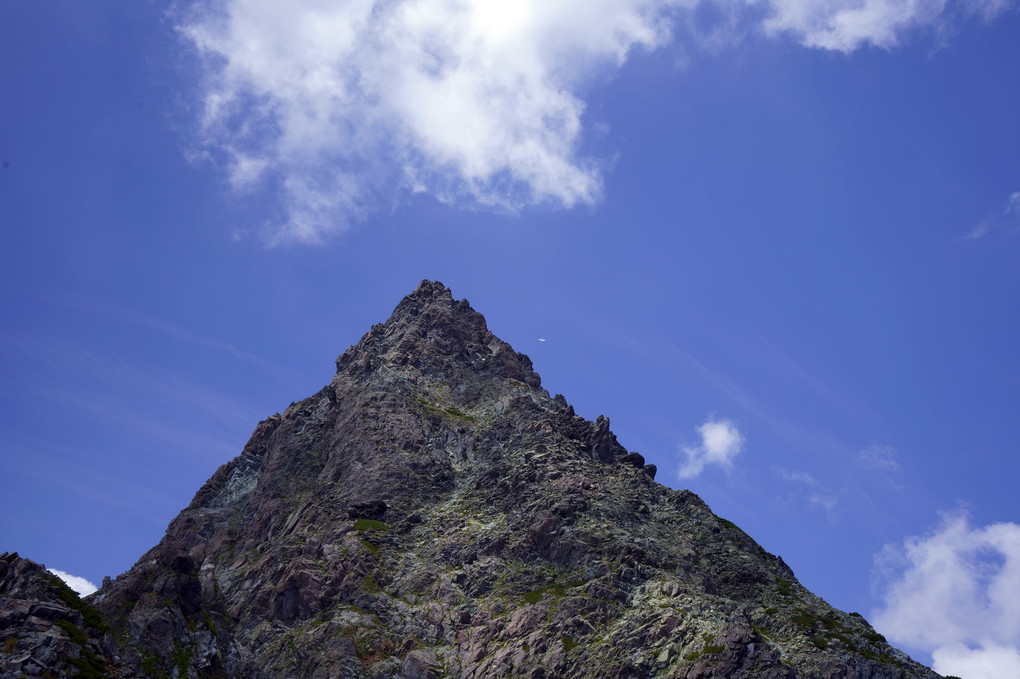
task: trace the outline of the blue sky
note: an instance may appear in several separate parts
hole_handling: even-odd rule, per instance
[[[0,326],[0,497],[6,499],[0,546],[93,582],[128,569],[218,466],[238,453],[258,420],[317,390],[331,378],[334,359],[424,278],[441,280],[485,315],[492,330],[532,358],[550,393],[560,392],[588,419],[605,413],[622,443],[657,464],[661,483],[691,489],[791,565],[803,583],[840,608],[864,612],[888,637],[940,671],[972,679],[1015,677],[1020,670],[1020,511],[1017,497],[1020,386],[1020,14],[1015,3],[815,0],[541,3],[350,2],[326,5],[227,0],[216,3],[5,3],[0,11],[0,205],[3,320]]]

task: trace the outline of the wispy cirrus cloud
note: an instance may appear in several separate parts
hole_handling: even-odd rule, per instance
[[[902,545],[889,545],[875,557],[875,579],[882,603],[872,616],[876,627],[893,641],[931,652],[934,670],[942,674],[985,679],[1012,679],[1020,675],[1020,525],[1010,522],[995,523],[982,527],[972,526],[966,513],[958,511],[944,515],[941,524],[927,536],[907,537]]]
[[[428,193],[447,203],[512,212],[537,203],[565,207],[596,203],[602,194],[605,162],[582,152],[587,92],[614,75],[633,54],[681,42],[720,44],[719,31],[738,35],[759,29],[773,36],[789,36],[806,46],[849,53],[865,45],[890,48],[915,29],[947,20],[948,0],[634,0],[587,0],[495,2],[488,0],[354,0],[336,3],[296,0],[285,5],[269,0],[199,0],[178,6],[174,16],[179,34],[198,56],[204,76],[199,89],[199,131],[192,153],[222,165],[236,190],[271,189],[279,195],[285,216],[268,233],[269,242],[315,242],[352,224],[401,193]],[[1006,6],[1006,0],[965,0],[957,5],[984,16],[994,16]],[[696,9],[707,4],[727,18],[720,26],[706,28],[693,19]]]
[[[899,468],[899,463],[896,458],[896,450],[891,446],[885,446],[877,444],[872,444],[859,452],[857,458],[860,463],[867,468],[887,472],[896,472]]]
[[[1020,232],[1020,190],[1010,194],[1001,209],[985,218],[960,238],[960,240],[977,240],[985,237],[993,233],[1004,231],[1012,233]]]
[[[1011,194],[1006,203],[1003,213],[1006,217],[1014,220],[1014,225],[1020,225],[1020,190]]]
[[[812,474],[798,470],[788,470],[777,466],[773,471],[782,479],[800,487],[800,493],[810,506],[823,510],[832,520],[838,518],[840,498],[843,492],[834,490],[821,482]]]
[[[178,510],[178,499],[163,488],[148,487],[141,483],[127,482],[119,475],[124,469],[112,469],[109,463],[87,448],[74,448],[38,438],[23,442],[9,442],[8,448],[16,462],[11,466],[22,477],[34,477],[51,486],[59,486],[64,497],[71,496],[91,505],[106,505],[119,511],[126,511],[150,523],[156,530],[165,525],[166,513]]]
[[[52,299],[47,301],[76,310],[99,315],[123,323],[146,329],[184,343],[198,345],[230,356],[237,360],[252,364],[277,377],[293,377],[295,373],[292,369],[268,361],[252,353],[241,349],[228,342],[195,331],[175,323],[127,308],[92,299],[76,301],[64,299]]]

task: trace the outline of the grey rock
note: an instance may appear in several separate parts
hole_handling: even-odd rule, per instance
[[[111,637],[106,651],[95,641],[105,633],[106,624],[89,603],[81,599],[57,577],[47,572],[43,566],[12,552],[0,554],[0,679],[28,676],[72,677],[81,673],[82,666],[110,677],[128,677],[134,671],[129,668],[117,668],[113,658],[121,649]]]
[[[408,652],[400,668],[400,679],[438,679],[440,675],[439,668],[439,664],[435,656],[431,651],[421,650],[413,650]]]
[[[23,668],[48,633],[68,659],[87,652],[108,676],[391,678],[575,677],[937,679],[937,675],[888,645],[863,619],[834,609],[802,587],[782,559],[768,553],[740,529],[716,517],[697,495],[654,483],[655,467],[620,445],[603,415],[593,422],[580,418],[562,396],[546,393],[529,359],[489,332],[483,317],[439,283],[426,281],[336,360],[336,373],[323,389],[259,423],[239,456],[220,467],[170,525],[163,540],[88,600],[113,633],[87,628],[92,615],[81,613],[85,644],[75,646],[56,625],[76,624],[72,616],[54,621],[61,598],[26,585],[24,559],[0,554],[0,584],[0,621],[17,630],[14,647]],[[48,665],[55,676],[70,676],[70,664]]]

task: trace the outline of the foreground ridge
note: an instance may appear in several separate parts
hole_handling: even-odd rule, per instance
[[[731,523],[714,515],[698,496],[655,483],[655,467],[619,444],[605,416],[591,422],[576,415],[564,397],[546,392],[529,359],[489,332],[483,317],[439,282],[423,281],[393,312],[336,360],[336,373],[323,390],[260,422],[240,455],[221,467],[168,527],[166,536],[131,568],[88,599],[106,624],[109,654],[94,654],[107,676],[381,678],[580,677],[933,679],[939,676],[892,647],[859,615],[839,612],[801,586],[788,566]],[[0,677],[18,676],[5,649]]]

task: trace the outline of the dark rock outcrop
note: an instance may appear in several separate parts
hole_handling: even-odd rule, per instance
[[[105,623],[96,611],[57,577],[47,572],[42,565],[21,557],[16,553],[2,553],[0,557],[0,679],[31,676],[133,676],[133,656],[122,658],[122,651]]]
[[[337,360],[333,380],[316,394],[259,423],[241,455],[220,468],[168,528],[166,537],[126,573],[105,584],[90,600],[109,625],[141,652],[146,676],[203,677],[506,677],[709,677],[931,679],[938,676],[889,646],[862,618],[837,611],[799,585],[788,567],[732,524],[715,516],[696,495],[656,484],[654,466],[619,444],[606,417],[585,421],[558,395],[550,398],[528,358],[491,334],[482,316],[440,284],[426,281]]]

